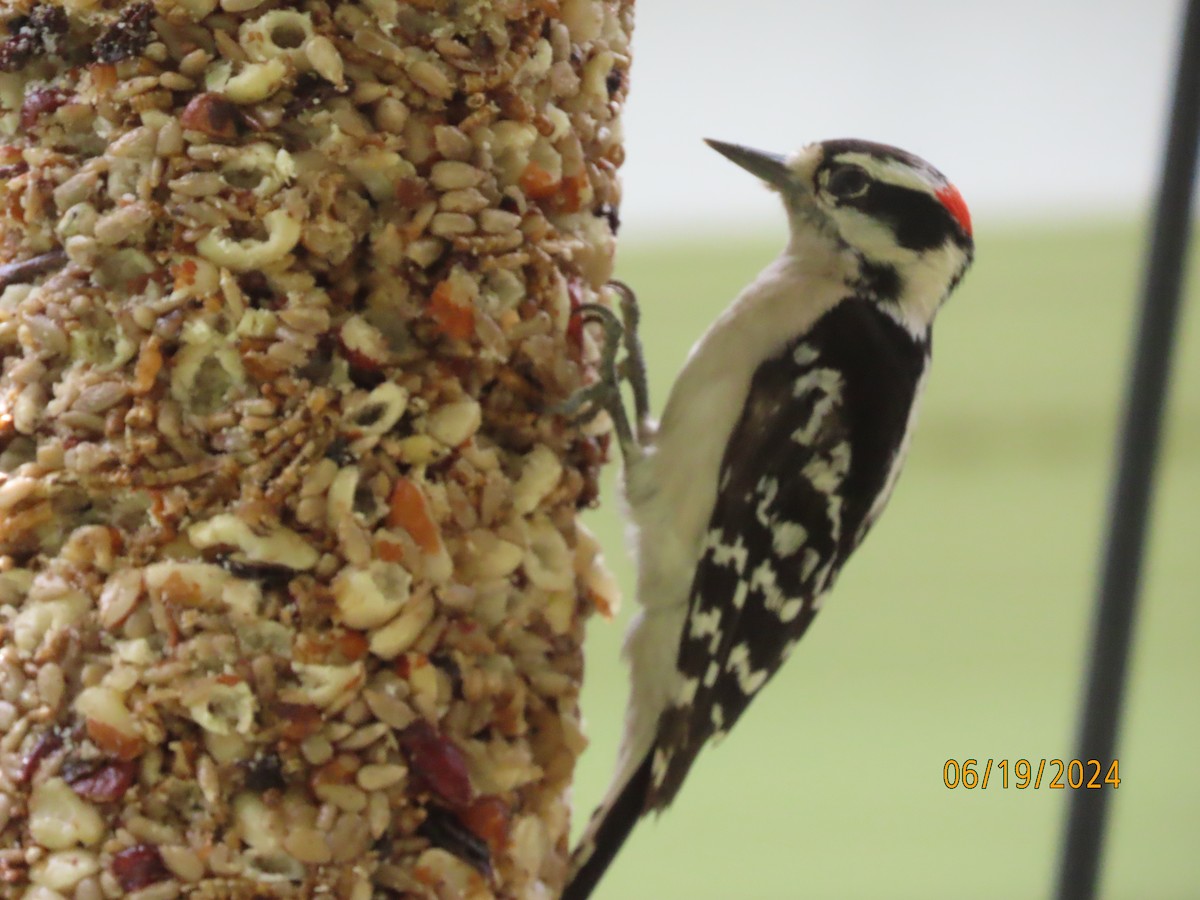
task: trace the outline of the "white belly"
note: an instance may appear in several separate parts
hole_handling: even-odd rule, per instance
[[[851,265],[819,235],[809,236],[818,246],[811,257],[795,242],[743,292],[697,343],[673,386],[661,420],[648,442],[644,455],[626,470],[624,490],[633,529],[632,542],[638,565],[637,600],[642,607],[629,627],[624,650],[631,667],[632,697],[628,709],[620,762],[610,798],[618,791],[652,745],[660,713],[674,698],[680,686],[676,662],[692,581],[719,486],[720,468],[728,440],[742,413],[751,379],[759,364],[779,352],[790,339],[801,334],[846,294],[846,281],[838,267]],[[805,271],[805,259],[823,260],[819,271]]]

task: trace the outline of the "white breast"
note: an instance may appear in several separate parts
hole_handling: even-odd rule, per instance
[[[813,322],[847,294],[845,269],[830,270],[828,264],[814,272],[806,263],[807,259],[840,260],[824,239],[813,239],[821,245],[806,255],[794,244],[743,291],[694,346],[669,395],[665,411],[644,456],[625,475],[625,495],[637,533],[634,542],[639,564],[638,601],[648,608],[684,604],[718,489],[719,470],[729,437],[742,413],[751,380],[760,363],[779,353],[788,342],[811,329]]]

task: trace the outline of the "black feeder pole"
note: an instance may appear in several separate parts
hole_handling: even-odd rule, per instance
[[[1192,200],[1200,134],[1200,0],[1189,0],[1185,17],[1166,150],[1143,283],[1133,365],[1126,388],[1115,479],[1110,497],[1108,529],[1103,551],[1085,702],[1076,759],[1098,759],[1106,772],[1114,756],[1136,606],[1151,497],[1190,232]],[[1072,791],[1057,892],[1057,900],[1092,900],[1096,892],[1110,788]]]

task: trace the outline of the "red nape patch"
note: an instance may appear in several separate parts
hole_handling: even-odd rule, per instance
[[[959,191],[951,183],[936,191],[936,195],[946,209],[956,220],[968,236],[972,236],[972,228],[969,210]]]

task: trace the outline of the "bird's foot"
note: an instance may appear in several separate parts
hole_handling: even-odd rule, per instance
[[[624,457],[627,462],[638,452],[649,410],[648,388],[644,359],[638,333],[639,313],[633,291],[622,282],[613,281],[609,284],[620,296],[620,318],[608,307],[595,303],[581,305],[578,311],[584,325],[595,323],[601,326],[603,334],[597,381],[581,389],[552,409],[555,412],[569,416],[574,424],[587,424],[603,411],[610,416]],[[621,391],[621,380],[629,381],[633,395],[637,432],[636,436],[627,413]],[[623,347],[626,354],[619,362],[617,357]]]

